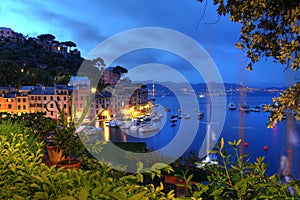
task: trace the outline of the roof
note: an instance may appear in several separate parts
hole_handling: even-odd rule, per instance
[[[80,77],[76,76],[72,76],[70,79],[70,80],[68,84],[68,86],[83,85],[90,85],[90,81],[88,77],[86,76]]]
[[[95,98],[103,98],[107,97],[108,98],[112,97],[112,94],[110,92],[106,91],[103,91],[95,95]]]
[[[32,89],[31,95],[52,95],[56,94],[54,92],[54,87],[37,86],[36,86],[35,86],[33,91]]]
[[[6,94],[5,93],[4,98],[15,98],[15,94],[13,93],[8,93],[10,94]]]
[[[21,91],[28,91],[32,90],[35,86],[23,86],[18,90]]]
[[[70,88],[66,85],[56,85],[55,88],[61,90],[67,90]]]
[[[3,90],[1,91],[6,90],[10,90],[10,87],[0,87],[0,90]]]
[[[9,30],[13,30],[10,28],[4,27],[0,27],[0,29]]]

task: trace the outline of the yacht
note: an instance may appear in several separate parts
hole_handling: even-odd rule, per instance
[[[235,103],[231,102],[228,104],[228,109],[231,110],[236,110],[236,106]]]
[[[260,106],[256,106],[252,108],[250,108],[251,113],[252,112],[260,112],[261,110]]]
[[[191,115],[189,114],[184,113],[183,116],[184,119],[190,119]]]
[[[217,156],[213,154],[209,154],[201,161],[202,162],[195,167],[200,168],[202,168],[206,166],[207,165],[218,165]]]
[[[146,132],[153,132],[159,130],[159,127],[157,125],[153,124],[146,124],[144,125],[140,127],[139,127],[138,131],[143,133]]]
[[[246,112],[244,113],[250,112],[249,106],[245,103],[243,104],[239,107],[239,111],[242,112]]]

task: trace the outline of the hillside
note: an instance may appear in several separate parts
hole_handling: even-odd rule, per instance
[[[53,85],[55,76],[57,78],[58,82],[63,84],[67,83],[71,75],[75,75],[84,59],[79,54],[71,53],[75,51],[69,51],[70,53],[63,55],[48,49],[39,42],[37,38],[24,39],[22,41],[18,41],[7,39],[0,41],[0,86],[6,86],[10,85],[15,87],[19,87],[22,85],[37,85],[35,84]]]

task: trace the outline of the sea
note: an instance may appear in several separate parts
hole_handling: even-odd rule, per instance
[[[224,150],[228,148],[228,141],[242,140],[239,149],[239,153],[249,155],[250,162],[254,162],[258,157],[265,156],[264,162],[268,164],[266,174],[271,175],[279,173],[282,156],[286,156],[289,159],[291,167],[291,173],[294,178],[300,179],[300,123],[293,118],[289,118],[280,122],[272,128],[267,128],[267,123],[269,119],[270,113],[261,111],[245,113],[239,112],[238,108],[235,110],[230,110],[226,107],[229,102],[233,102],[237,105],[243,103],[247,103],[250,107],[259,106],[263,104],[272,104],[272,99],[275,93],[260,93],[242,96],[238,95],[232,95],[224,97],[214,97],[212,98],[203,96],[189,97],[184,95],[179,97],[174,95],[166,96],[159,96],[155,97],[155,102],[158,106],[153,108],[155,114],[159,113],[163,114],[161,120],[157,122],[161,129],[157,131],[146,133],[141,133],[134,131],[124,130],[117,128],[109,128],[109,133],[106,133],[106,139],[115,142],[145,142],[148,148],[157,151],[161,151],[172,156],[183,155],[191,151],[196,152],[200,158],[206,156],[202,153],[212,148],[214,144],[219,144],[221,138],[224,138],[225,144]],[[181,115],[186,114],[191,116],[188,119],[182,118],[175,123],[170,122],[171,116],[177,114]],[[200,119],[196,118],[199,112],[203,112],[204,117]],[[164,111],[167,106],[169,111]]]

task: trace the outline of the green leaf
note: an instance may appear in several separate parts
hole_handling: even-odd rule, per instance
[[[83,187],[82,187],[79,194],[79,200],[87,200],[88,198],[88,191]]]
[[[70,196],[66,196],[62,197],[59,197],[58,200],[76,200],[74,197]]]
[[[143,199],[145,195],[147,192],[148,191],[143,191],[134,195],[130,198],[128,199],[131,200],[138,200]]]

